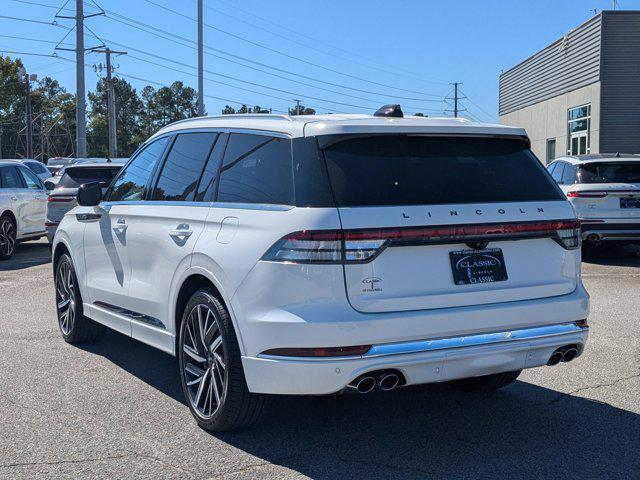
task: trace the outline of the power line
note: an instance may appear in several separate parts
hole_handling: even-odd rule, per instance
[[[110,10],[105,10],[107,18],[126,25],[144,32],[192,49],[196,49],[192,45],[196,43],[195,41],[158,27],[153,26]],[[346,86],[297,73],[247,58],[222,50],[205,45],[204,49],[220,53],[227,56],[276,71],[308,80],[353,91],[389,98],[391,95],[384,93]],[[238,62],[222,56],[207,52],[207,55],[235,64],[258,71],[290,81],[322,89],[321,87],[306,84],[296,80],[286,78],[267,71]],[[424,102],[441,102],[441,96],[434,94],[428,94],[424,93],[423,95],[436,97],[440,100],[392,95],[395,99],[419,101]],[[328,90],[341,95],[348,95],[344,93]],[[180,42],[187,42],[187,44]]]
[[[333,73],[360,81],[400,91],[423,95],[423,92],[396,87],[346,73],[295,56],[253,41],[206,23],[204,25],[214,30],[242,41],[293,60],[295,60]],[[167,11],[175,15],[197,22],[197,20],[176,10],[170,8],[158,3],[153,0],[143,0],[149,3]]]

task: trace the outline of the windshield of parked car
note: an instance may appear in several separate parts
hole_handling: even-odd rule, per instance
[[[71,168],[67,167],[58,185],[65,188],[77,188],[84,183],[95,182],[104,182],[104,186],[108,186],[119,171],[121,167],[89,168]]]
[[[578,183],[596,184],[605,183],[640,183],[640,162],[591,162],[579,166],[578,171]]]
[[[340,207],[511,202],[555,200],[563,199],[562,194],[533,154],[524,140],[507,138],[409,136],[405,135],[377,136],[348,138],[325,148],[324,152],[336,204]]]

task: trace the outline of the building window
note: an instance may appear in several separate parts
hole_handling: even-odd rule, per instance
[[[552,139],[547,139],[546,150],[546,160],[547,164],[548,164],[553,161],[556,157],[556,139],[554,138]]]
[[[569,109],[567,118],[568,122],[568,134],[567,153],[570,155],[581,155],[590,153],[590,132],[591,110],[591,105],[587,104]]]

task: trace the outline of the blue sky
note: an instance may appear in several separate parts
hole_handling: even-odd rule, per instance
[[[217,114],[227,104],[238,107],[233,101],[285,111],[297,97],[320,112],[370,113],[384,103],[401,103],[406,113],[421,111],[435,117],[452,108],[443,99],[452,93],[450,82],[462,82],[461,92],[469,98],[460,101],[470,117],[484,121],[497,121],[498,76],[501,70],[509,68],[588,19],[597,10],[611,8],[612,0],[438,0],[385,1],[381,0],[326,0],[319,2],[284,0],[204,0],[205,49],[205,102],[208,113]],[[117,73],[140,89],[148,83],[156,87],[180,80],[195,87],[197,58],[192,41],[196,39],[196,23],[187,17],[196,17],[196,0],[95,0],[108,14],[87,19],[86,25],[111,48],[130,52],[116,59]],[[58,19],[59,26],[0,18],[0,52],[15,51],[48,54],[73,24],[72,20]],[[0,15],[50,22],[65,0],[0,0]],[[68,90],[75,91],[75,64],[56,58],[21,55],[31,73],[56,77]],[[87,89],[93,89],[100,75],[91,67],[104,61],[104,55],[87,53]],[[618,0],[619,9],[640,9],[640,0]],[[86,47],[101,43],[86,30]],[[75,1],[70,0],[61,14],[72,15]],[[64,41],[73,48],[76,35],[71,31]],[[165,31],[159,35],[143,31],[149,26]],[[74,58],[74,52],[60,51],[60,57]],[[86,14],[98,11],[87,1]]]

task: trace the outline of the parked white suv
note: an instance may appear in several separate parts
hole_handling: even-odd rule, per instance
[[[21,163],[11,160],[0,160],[0,260],[5,260],[11,258],[15,251],[16,243],[20,241],[38,239],[46,234],[44,224],[47,199],[46,191],[42,182],[32,171]]]
[[[399,108],[389,108],[375,116],[349,115],[305,116],[241,115],[191,119],[167,126],[142,145],[112,184],[101,202],[98,184],[82,185],[77,196],[80,206],[65,215],[58,228],[53,247],[57,309],[61,332],[68,343],[98,339],[107,326],[178,357],[183,391],[194,416],[204,429],[224,430],[247,425],[257,418],[266,394],[332,394],[345,391],[364,392],[447,380],[464,389],[493,389],[514,381],[522,369],[569,361],[582,353],[587,336],[588,296],[580,280],[580,232],[572,208],[531,151],[523,129],[471,123],[461,119],[398,118]]]
[[[595,244],[605,241],[614,241],[626,243],[640,243],[640,155],[618,154],[605,154],[562,157],[549,164],[548,171],[557,182],[575,209],[582,225],[583,238]]]

